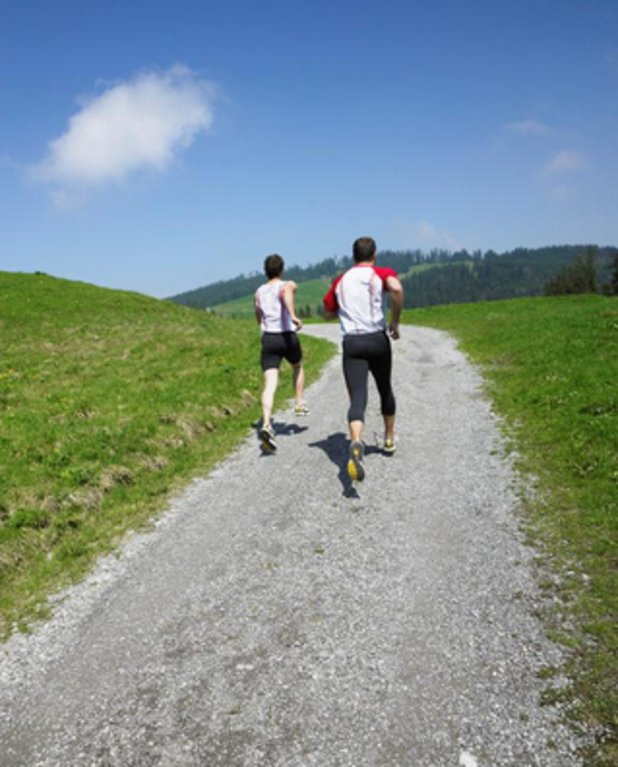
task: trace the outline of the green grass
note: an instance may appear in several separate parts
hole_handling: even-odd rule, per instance
[[[259,366],[259,332],[255,321],[234,321],[132,293],[108,290],[46,276],[0,272],[0,637],[6,638],[16,626],[24,628],[33,617],[45,614],[45,597],[88,572],[97,556],[114,548],[128,529],[140,527],[162,509],[171,492],[196,475],[203,475],[238,444],[258,416],[262,375]],[[330,344],[303,336],[307,377],[312,380],[333,350]],[[292,395],[290,366],[284,366],[277,404]]]
[[[297,314],[308,304],[311,309],[311,313],[315,315],[317,306],[322,304],[323,299],[330,285],[331,279],[315,279],[297,284],[298,288],[295,299]],[[212,311],[221,316],[240,318],[254,318],[254,296],[250,295],[214,306]]]
[[[568,698],[579,720],[606,729],[608,737],[598,764],[618,764],[617,733],[618,648],[616,620],[618,613],[617,545],[618,505],[618,299],[591,295],[559,298],[542,298],[437,307],[405,312],[405,321],[447,330],[459,339],[462,349],[481,367],[496,410],[503,416],[511,444],[517,451],[519,467],[526,476],[537,478],[535,493],[526,494],[526,528],[560,578],[557,596],[561,602],[549,618],[550,634],[571,649],[567,671],[573,682]]]

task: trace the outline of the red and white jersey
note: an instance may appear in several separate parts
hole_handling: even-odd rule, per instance
[[[283,300],[283,293],[285,282],[281,280],[276,280],[264,284],[258,288],[255,294],[255,305],[260,317],[260,324],[262,332],[279,333],[296,330]]]
[[[367,264],[359,264],[352,267],[334,280],[324,299],[325,310],[338,314],[343,334],[366,334],[384,330],[386,326],[384,310],[385,294],[388,290],[387,281],[388,276],[397,277],[397,273],[389,267],[380,267]]]

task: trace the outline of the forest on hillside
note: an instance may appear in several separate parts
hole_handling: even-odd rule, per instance
[[[521,248],[499,254],[491,250],[484,252],[434,250],[380,251],[377,263],[390,266],[398,272],[405,290],[405,307],[410,308],[451,303],[461,303],[543,295],[548,284],[580,260],[593,254],[597,290],[602,293],[611,280],[610,268],[618,249],[613,247],[602,247],[587,245],[561,245],[533,249]],[[173,302],[196,308],[208,309],[235,299],[253,294],[264,278],[260,271],[217,282],[171,297]],[[352,264],[350,255],[339,258],[329,258],[307,267],[292,266],[286,269],[286,277],[299,283],[323,277],[333,278]]]

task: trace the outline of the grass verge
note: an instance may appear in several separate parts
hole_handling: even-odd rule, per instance
[[[589,295],[557,298],[542,298],[437,307],[405,312],[405,321],[447,330],[459,340],[461,347],[481,368],[496,410],[504,417],[507,433],[518,454],[518,468],[535,480],[536,491],[527,498],[526,529],[555,572],[558,605],[547,619],[551,636],[570,648],[566,671],[573,684],[565,694],[576,719],[604,733],[601,754],[586,754],[586,765],[618,765],[618,680],[616,616],[618,612],[617,545],[618,497],[618,299]]]
[[[46,615],[46,596],[84,576],[99,555],[113,549],[127,531],[145,525],[165,504],[171,492],[196,475],[204,475],[247,435],[251,422],[258,418],[262,376],[259,367],[259,332],[255,321],[232,321],[137,294],[115,291],[45,276],[0,272],[0,638],[4,639],[16,628],[27,629],[32,619]],[[303,343],[307,380],[314,379],[334,348],[328,343],[304,336]],[[283,366],[277,405],[292,395],[290,366]]]

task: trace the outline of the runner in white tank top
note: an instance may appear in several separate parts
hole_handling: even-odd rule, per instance
[[[287,283],[279,278],[275,278],[259,287],[255,295],[255,301],[256,309],[259,313],[259,320],[262,332],[276,333],[289,332],[296,330],[289,311],[285,303],[285,291]],[[293,291],[296,287],[295,283],[288,283]]]
[[[302,364],[302,349],[296,334],[302,327],[302,323],[295,313],[294,296],[297,286],[295,282],[282,280],[284,261],[279,255],[273,254],[265,259],[264,268],[268,281],[257,289],[255,296],[255,314],[262,331],[261,350],[261,362],[264,378],[264,385],[261,398],[262,408],[262,424],[259,434],[263,449],[272,452],[277,449],[274,430],[271,421],[275,393],[278,385],[279,369],[281,361],[284,357],[293,367],[293,381],[296,402],[294,411],[296,415],[306,415],[308,410],[304,402],[304,372]]]

